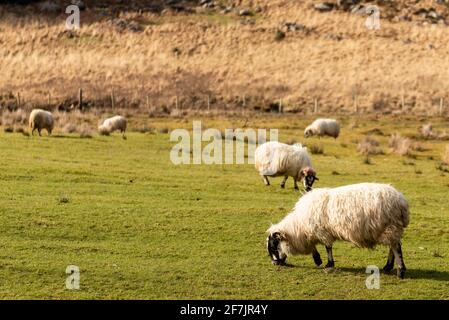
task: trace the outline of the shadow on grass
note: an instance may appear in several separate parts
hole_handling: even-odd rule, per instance
[[[424,269],[407,269],[405,275],[405,279],[422,279],[442,281],[449,281],[449,272],[445,271],[441,271]],[[336,273],[345,272],[354,274],[359,275],[367,275],[365,268],[347,267],[337,267],[333,269],[328,269],[328,273]],[[294,268],[309,269],[322,269],[324,272],[324,267],[309,266],[310,267],[288,264],[282,267]],[[381,268],[380,270],[381,274],[388,276],[396,277],[396,269],[394,269],[390,272],[384,272]]]
[[[405,279],[423,279],[443,281],[449,281],[449,272],[443,271],[432,270],[424,269],[407,269],[405,275]],[[336,272],[348,272],[356,274],[362,274],[367,275],[366,270],[362,268],[352,268],[344,267],[340,268],[336,267]],[[384,275],[396,276],[396,269],[394,269],[390,272],[384,272],[381,268],[381,274]]]

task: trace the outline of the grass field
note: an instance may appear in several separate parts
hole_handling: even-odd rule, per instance
[[[312,139],[305,142],[323,145],[324,155],[312,155],[320,180],[314,187],[336,186],[366,181],[391,183],[405,194],[411,205],[411,222],[403,238],[404,259],[408,269],[405,280],[397,279],[394,272],[390,275],[381,274],[380,290],[368,290],[365,286],[365,268],[370,265],[384,266],[388,248],[382,247],[372,250],[355,248],[347,243],[337,243],[334,250],[337,269],[328,273],[315,266],[310,256],[289,257],[290,267],[276,267],[271,264],[265,248],[266,229],[290,211],[300,195],[294,191],[291,177],[284,190],[279,188],[280,178],[272,179],[272,186],[265,187],[252,165],[173,165],[168,157],[172,146],[167,133],[129,133],[126,141],[118,135],[81,139],[74,135],[46,137],[29,137],[0,132],[0,298],[103,299],[247,299],[449,299],[449,174],[435,168],[447,143],[439,141],[424,141],[425,151],[417,153],[413,159],[390,154],[387,144],[388,136],[397,130],[404,134],[414,134],[421,123],[418,119],[390,118],[370,120],[343,119],[343,131],[340,139]],[[302,131],[308,120],[269,116],[250,120],[249,127],[280,128],[280,141],[294,140],[303,142]],[[376,136],[386,154],[371,157],[371,164],[365,164],[362,156],[358,155],[354,141],[373,128],[381,130],[386,136]],[[65,286],[67,265],[80,267],[80,290],[68,290]],[[158,119],[151,124],[157,128],[191,127],[191,120]],[[203,123],[210,127],[239,127],[244,122],[240,119],[204,119]],[[437,129],[447,128],[447,123],[437,119],[432,121]],[[348,124],[355,122],[359,125],[349,130]],[[318,249],[325,259],[325,250],[321,245]]]

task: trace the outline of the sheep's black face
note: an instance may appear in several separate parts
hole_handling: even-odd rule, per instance
[[[281,239],[281,237],[279,233],[274,233],[269,235],[267,242],[268,242],[267,245],[268,253],[271,258],[274,265],[285,265],[285,261],[287,257],[280,249]]]
[[[311,136],[311,134],[310,130],[306,130],[304,133],[305,138],[307,138]]]
[[[320,180],[314,175],[308,175],[304,177],[303,181],[304,187],[307,192],[311,191],[314,183],[316,180]]]

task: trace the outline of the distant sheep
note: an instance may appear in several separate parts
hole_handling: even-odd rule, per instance
[[[54,120],[53,116],[50,112],[40,109],[33,109],[30,115],[29,120],[29,126],[32,131],[31,130],[32,135],[34,135],[34,131],[38,129],[39,136],[41,136],[41,131],[42,129],[46,129],[49,135],[51,135],[54,128]]]
[[[325,268],[332,268],[334,264],[332,252],[332,244],[337,240],[347,241],[359,247],[372,248],[379,244],[389,245],[390,249],[387,262],[384,268],[386,272],[391,271],[396,263],[398,267],[397,272],[398,277],[403,278],[406,270],[402,255],[401,240],[403,229],[409,224],[409,209],[407,201],[401,193],[388,184],[363,183],[335,188],[316,189],[304,195],[297,203],[293,211],[277,224],[271,226],[268,230],[269,234],[267,248],[274,265],[284,265],[287,255],[304,254],[312,254],[315,263],[319,266],[323,262],[316,248],[317,243],[325,245],[328,256],[328,262]]]
[[[127,127],[127,119],[122,116],[115,116],[104,120],[104,121],[98,128],[99,133],[103,135],[108,135],[117,130],[119,130],[122,134],[124,138]]]
[[[284,188],[287,180],[290,175],[294,180],[294,187],[297,191],[298,189],[297,181],[303,180],[303,183],[306,191],[310,191],[315,180],[320,180],[316,177],[316,173],[312,167],[311,160],[307,152],[307,148],[303,147],[299,144],[293,145],[288,145],[283,143],[273,142],[267,142],[257,147],[255,151],[255,168],[263,178],[266,185],[270,185],[268,177],[285,176],[281,184],[281,188]]]
[[[307,138],[311,136],[330,136],[335,138],[335,139],[339,136],[340,132],[340,125],[337,120],[333,119],[320,119],[322,118],[315,120],[312,124],[307,127],[304,132],[304,136]]]

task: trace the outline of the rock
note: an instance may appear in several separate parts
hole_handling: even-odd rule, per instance
[[[45,1],[43,2],[38,4],[38,7],[40,11],[47,12],[56,13],[62,11],[62,7],[58,4],[52,1]]]
[[[326,12],[330,11],[334,9],[334,4],[332,3],[324,2],[326,3],[322,3],[316,4],[314,5],[314,9],[321,12]]]
[[[339,0],[337,3],[339,8],[340,8],[347,11],[350,10],[356,5],[360,3],[360,0]]]
[[[238,13],[239,16],[249,16],[251,15],[251,11],[247,9],[241,9]]]
[[[113,22],[112,23],[115,27],[117,31],[122,32],[126,30],[133,32],[139,32],[143,31],[143,29],[140,24],[135,21],[129,21],[125,19],[115,19],[111,21]]]
[[[308,32],[311,30],[304,25],[295,23],[296,22],[286,22],[281,25],[281,29],[285,30],[286,31],[301,31]]]
[[[351,13],[353,14],[357,14],[362,15],[366,14],[366,10],[365,6],[361,4],[358,4],[354,6],[351,9]]]
[[[71,3],[73,5],[77,5],[81,12],[82,11],[86,9],[86,6],[84,2],[80,0],[72,0]]]
[[[233,10],[232,9],[231,7],[227,7],[221,11],[223,12],[221,13],[225,14],[229,13]]]

